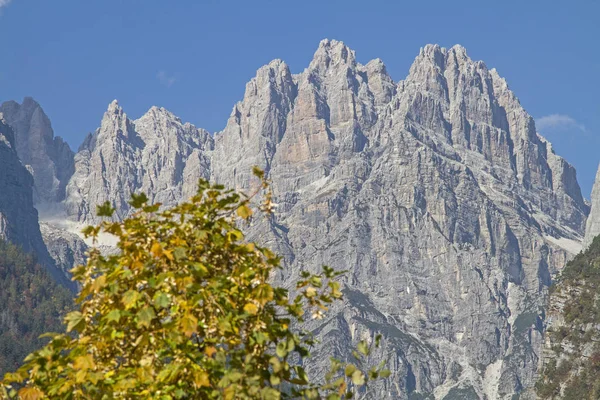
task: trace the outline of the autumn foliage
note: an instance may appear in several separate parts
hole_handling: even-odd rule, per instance
[[[302,367],[310,358],[311,335],[296,329],[307,318],[320,317],[329,304],[341,298],[340,284],[334,279],[340,274],[325,266],[321,275],[305,273],[293,296],[285,289],[271,285],[270,276],[280,265],[280,258],[268,249],[247,241],[239,227],[255,218],[268,218],[273,205],[263,172],[254,170],[262,188],[249,198],[201,180],[197,194],[190,201],[160,212],[159,205],[148,205],[145,195],[134,195],[130,204],[139,212],[122,222],[107,222],[85,230],[86,235],[96,238],[102,230],[118,237],[120,253],[104,257],[98,250],[91,250],[87,265],[77,267],[71,272],[82,288],[77,300],[79,309],[65,316],[67,334],[51,334],[51,343],[29,356],[20,370],[6,375],[1,390],[5,398],[38,399],[112,399],[116,398],[189,399],[276,399],[282,398],[338,399],[351,397],[353,392],[369,381],[390,374],[380,366],[367,370],[362,360],[371,351],[366,342],[360,342],[351,363],[332,360],[330,373],[316,382],[311,381]],[[114,211],[106,204],[99,208],[99,214],[109,216]]]

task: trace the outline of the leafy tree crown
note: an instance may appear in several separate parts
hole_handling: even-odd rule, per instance
[[[366,342],[359,342],[353,365],[331,359],[331,368],[322,381],[312,383],[302,366],[310,356],[309,349],[315,342],[309,334],[293,329],[307,318],[321,318],[332,302],[342,297],[336,271],[324,266],[322,274],[303,273],[292,300],[289,291],[271,284],[270,277],[280,265],[280,258],[267,248],[245,241],[239,225],[250,223],[257,208],[268,218],[274,206],[264,173],[256,168],[255,173],[261,182],[260,189],[249,197],[200,180],[197,194],[187,202],[161,212],[159,204],[149,206],[146,195],[133,195],[130,203],[138,212],[122,222],[107,222],[86,228],[83,233],[95,239],[102,230],[118,237],[119,254],[104,256],[96,249],[91,249],[87,263],[72,270],[73,277],[82,287],[77,300],[80,308],[64,317],[67,334],[47,334],[51,339],[48,345],[28,356],[24,365],[14,373],[7,373],[1,387],[3,398],[38,399],[102,399],[125,398],[186,399],[275,399],[285,398],[332,399],[351,398],[354,390],[369,381],[390,374],[380,366],[367,370],[362,364],[370,349]],[[109,217],[114,211],[108,203],[99,207],[99,215]],[[264,200],[257,206],[252,202],[259,191],[265,192]]]

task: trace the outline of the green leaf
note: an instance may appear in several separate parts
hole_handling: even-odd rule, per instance
[[[161,292],[157,292],[154,297],[154,303],[156,307],[163,308],[167,308],[170,304],[170,300],[168,296],[165,293]]]
[[[138,298],[139,300],[140,295],[137,291],[133,290],[128,290],[123,296],[123,297],[121,301],[127,310],[133,307],[134,307],[137,302]]]
[[[144,193],[137,194],[133,193],[131,195],[131,199],[129,203],[133,208],[138,209],[143,207],[146,202],[147,204],[148,198]]]
[[[225,375],[225,378],[232,382],[236,382],[240,380],[243,376],[243,374],[239,372],[235,371]]]
[[[363,340],[359,342],[357,346],[357,350],[365,356],[369,354],[369,349],[367,344],[366,341]]]
[[[90,237],[94,237],[98,235],[100,229],[97,227],[90,225],[89,225],[85,227],[81,231],[86,238]]]
[[[269,379],[271,384],[271,385],[276,386],[280,384],[281,383],[281,379],[276,375],[270,375]]]
[[[284,358],[287,354],[287,344],[284,342],[279,342],[277,345],[276,349],[276,353],[280,358]]]
[[[355,385],[360,386],[364,385],[365,381],[365,379],[364,374],[359,370],[357,370],[353,372],[352,377],[352,381]]]
[[[252,211],[246,204],[243,204],[237,208],[237,214],[243,219],[247,219],[251,216],[253,212]]]
[[[111,206],[110,202],[107,201],[101,205],[97,205],[97,216],[102,217],[111,217],[115,211],[115,209]]]
[[[106,315],[105,319],[110,322],[110,321],[114,321],[117,322],[120,320],[121,316],[121,311],[117,309],[111,311]]]
[[[263,179],[265,174],[265,173],[261,168],[257,166],[253,166],[252,170],[253,174],[254,175],[260,179]]]
[[[388,378],[391,374],[390,370],[386,370],[388,369],[380,371],[380,373],[379,373],[382,378]]]
[[[159,203],[157,203],[155,204],[143,207],[143,211],[147,213],[153,213],[157,212],[160,208],[161,204]]]
[[[352,364],[348,364],[345,369],[345,375],[349,377],[356,371],[356,367]]]
[[[297,374],[299,379],[303,382],[305,382],[302,384],[306,384],[310,381],[309,380],[308,376],[304,369],[300,366],[295,366],[294,368]]]
[[[182,247],[177,247],[173,252],[173,254],[175,258],[175,260],[179,262],[185,258],[186,258],[187,254],[186,249]]]
[[[71,332],[75,329],[79,331],[80,331],[85,322],[84,318],[82,313],[78,311],[68,313],[65,318],[65,322],[67,322],[67,332]]]
[[[156,316],[154,310],[150,307],[145,307],[137,313],[137,326],[140,327],[144,327],[148,328],[150,326],[151,322],[155,317]]]

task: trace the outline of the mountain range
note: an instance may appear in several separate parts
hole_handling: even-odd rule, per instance
[[[347,272],[343,277],[345,301],[323,320],[310,322],[309,327],[321,339],[308,372],[317,376],[327,368],[329,356],[347,357],[353,342],[383,334],[383,344],[370,361],[385,361],[392,372],[391,378],[371,388],[366,398],[427,399],[530,399],[542,362],[548,290],[556,273],[600,232],[600,176],[589,206],[581,194],[574,167],[553,152],[551,144],[537,132],[535,123],[497,71],[469,58],[464,48],[427,45],[421,49],[404,80],[395,83],[379,58],[360,65],[351,49],[339,41],[323,39],[305,71],[294,75],[283,60],[274,60],[260,69],[247,85],[243,99],[235,104],[223,131],[212,134],[183,121],[163,108],[153,107],[139,119],[131,119],[116,101],[110,103],[98,127],[74,153],[54,132],[40,105],[28,97],[20,104],[10,101],[0,107],[0,235],[39,255],[58,279],[65,280],[72,264],[83,262],[87,245],[77,234],[82,225],[99,222],[94,206],[108,200],[117,209],[116,218],[126,218],[131,212],[128,203],[130,193],[144,191],[152,201],[170,206],[192,195],[200,177],[243,191],[253,190],[252,165],[264,169],[271,181],[277,210],[271,220],[257,220],[247,229],[248,238],[268,246],[283,256],[285,267],[274,279],[290,288],[303,270],[317,271],[324,264]]]

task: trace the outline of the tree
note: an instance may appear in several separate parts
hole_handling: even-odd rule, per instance
[[[311,382],[302,366],[310,357],[309,349],[315,342],[311,335],[293,328],[308,318],[320,318],[330,303],[341,298],[340,284],[334,279],[340,274],[325,266],[321,275],[305,273],[297,284],[297,295],[291,300],[287,290],[271,285],[269,277],[280,265],[280,258],[268,249],[246,241],[238,225],[250,223],[257,208],[268,218],[273,206],[267,182],[262,171],[254,169],[262,185],[250,198],[200,180],[198,193],[190,201],[161,212],[158,205],[148,205],[146,195],[133,195],[130,203],[138,212],[122,222],[104,222],[98,226],[85,228],[85,234],[95,239],[101,230],[119,237],[119,255],[104,256],[97,250],[91,250],[87,265],[74,268],[72,274],[82,288],[77,300],[80,309],[65,316],[66,334],[50,334],[51,343],[27,357],[25,365],[14,373],[5,375],[2,387],[5,398],[38,399],[47,398],[76,399],[150,398],[157,399],[209,399],[350,398],[353,391],[370,380],[388,376],[389,372],[380,366],[366,370],[362,362],[371,349],[366,342],[359,342],[353,365],[332,359],[331,370],[322,382]],[[99,208],[99,215],[110,216],[114,210],[107,203]],[[259,191],[265,192],[264,201],[257,206],[252,203]]]
[[[0,376],[19,367],[26,356],[33,351],[38,349],[48,342],[48,339],[39,339],[40,335],[49,330],[60,330],[62,318],[66,312],[72,309],[73,293],[55,282],[44,266],[37,264],[35,257],[26,253],[20,248],[15,245],[0,239]]]

